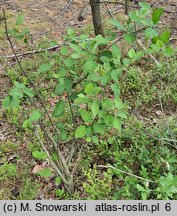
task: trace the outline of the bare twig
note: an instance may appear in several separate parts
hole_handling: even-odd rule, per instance
[[[45,146],[45,145],[39,135],[37,131],[35,130],[34,129],[34,133],[36,137],[41,145],[43,149],[47,155],[52,166],[61,178],[66,185],[68,185],[69,181],[68,183],[68,180],[66,180],[65,176],[64,176],[54,162],[51,157],[48,151]]]
[[[101,168],[105,168],[109,169],[110,168],[118,171],[125,174],[139,179],[149,182],[155,183],[157,182],[141,177],[128,172],[122,170],[114,167],[113,166],[109,166],[99,165],[97,167]]]
[[[67,4],[64,8],[65,9],[62,9],[58,15],[51,19],[54,20],[61,16],[67,11],[70,6],[72,2],[72,0],[69,0]]]
[[[29,55],[31,55],[47,51],[50,51],[55,50],[65,45],[65,43],[61,44],[59,46],[59,44],[54,46],[43,49],[29,51],[22,53],[17,53],[16,56],[19,57]],[[6,55],[8,56],[4,56],[4,58],[15,58],[15,55]]]

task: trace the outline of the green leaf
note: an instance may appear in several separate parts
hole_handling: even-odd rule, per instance
[[[34,97],[34,95],[31,90],[31,89],[24,86],[24,88],[22,90],[24,93],[25,94],[30,97]]]
[[[99,112],[99,107],[97,103],[95,102],[93,102],[90,106],[93,116],[96,117],[96,116]]]
[[[69,52],[67,47],[62,47],[60,51],[61,55],[65,55],[64,56],[68,55]]]
[[[159,34],[158,33],[154,28],[149,27],[149,29],[148,27],[145,31],[145,35],[147,39],[151,39]]]
[[[23,123],[23,127],[25,128],[32,127],[32,123],[30,119],[26,119]]]
[[[31,122],[36,121],[37,121],[42,118],[42,113],[38,110],[34,110],[30,116],[29,119]]]
[[[109,41],[109,40],[105,38],[101,35],[97,35],[94,40],[96,41],[98,45],[106,45]]]
[[[2,107],[5,109],[11,109],[11,97],[8,96],[6,97],[2,100]]]
[[[76,44],[70,43],[69,46],[74,50],[79,53],[83,52],[82,51],[81,47]]]
[[[170,30],[165,30],[167,31],[164,31],[160,34],[159,39],[165,44],[167,44],[169,42],[170,36],[170,32],[171,34]]]
[[[70,37],[71,36],[75,35],[75,33],[74,29],[70,28],[68,30],[67,28],[67,33]]]
[[[17,88],[13,88],[12,90],[11,88],[9,95],[16,97],[20,98],[19,99],[23,98],[23,93],[21,92],[22,91]]]
[[[113,127],[119,131],[121,131],[122,126],[121,121],[119,118],[115,117],[114,118],[113,123]]]
[[[92,141],[91,137],[87,137],[86,140],[86,142],[91,142]]]
[[[86,74],[92,72],[90,71],[94,71],[97,67],[98,65],[94,60],[88,59],[84,65],[83,67],[84,71]]]
[[[43,73],[51,70],[52,66],[51,64],[41,64],[38,70],[39,73]]]
[[[43,151],[36,151],[32,152],[33,157],[40,160],[44,160],[47,159],[47,154]]]
[[[61,100],[56,104],[55,108],[52,113],[53,117],[57,118],[62,116],[64,112],[65,108],[65,104],[63,100]]]
[[[55,179],[55,184],[58,185],[62,182],[62,181],[61,177],[57,176]]]
[[[55,88],[55,94],[59,96],[62,95],[65,89],[65,86],[60,84],[61,83],[58,83]]]
[[[129,14],[129,16],[131,20],[136,22],[139,23],[141,22],[141,18],[138,16],[136,11],[130,11]]]
[[[91,113],[88,111],[81,109],[80,112],[80,114],[82,118],[84,121],[85,122],[91,122],[92,118],[91,117]]]
[[[125,30],[125,28],[121,23],[114,19],[109,20],[110,23],[115,26],[119,29],[123,31]]]
[[[110,73],[107,73],[101,77],[101,83],[104,87],[105,86],[109,83],[107,82],[110,82],[111,78]]]
[[[163,13],[163,9],[161,8],[157,8],[153,10],[152,17],[153,24],[157,24],[159,22],[160,18]]]
[[[70,93],[72,89],[72,80],[68,78],[65,78],[65,88],[68,93]]]
[[[120,90],[118,85],[116,84],[112,84],[111,87],[112,91],[113,90],[115,97],[119,97],[120,95]]]
[[[124,108],[124,105],[121,99],[120,98],[116,98],[114,99],[115,105],[116,107],[121,110],[122,109]]]
[[[127,116],[126,112],[122,111],[119,111],[117,115],[122,118],[127,119]]]
[[[136,53],[134,49],[133,48],[129,50],[128,54],[131,59],[135,59],[136,57]]]
[[[174,49],[170,46],[166,47],[166,49],[164,51],[164,55],[168,57],[172,56],[174,53]]]
[[[133,44],[136,40],[136,38],[135,34],[129,33],[125,34],[124,33],[124,38],[129,44]]]
[[[121,52],[118,46],[116,45],[112,45],[112,54],[114,58],[120,58],[121,56]]]
[[[94,123],[93,126],[94,131],[95,133],[104,134],[105,132],[104,126],[98,123]]]
[[[72,53],[71,56],[73,59],[78,59],[82,57],[80,55],[76,53]]]
[[[100,92],[101,88],[92,84],[93,83],[90,83],[86,85],[85,90],[84,90],[87,95],[96,95]]]
[[[150,10],[151,8],[150,4],[146,2],[140,2],[139,5],[140,6],[144,9],[146,10]]]
[[[37,173],[42,177],[43,177],[47,178],[52,176],[52,172],[50,168],[45,168],[41,170]]]
[[[24,15],[22,14],[18,14],[16,20],[16,25],[22,25],[24,21]]]
[[[75,134],[75,138],[81,138],[85,136],[86,134],[86,126],[80,126],[76,129]]]
[[[92,83],[88,83],[90,84],[87,84],[84,91],[85,91],[85,93],[89,95],[90,93],[91,95],[94,88],[94,85]]]
[[[20,103],[20,99],[18,97],[14,96],[13,95],[11,102],[11,107],[13,108],[18,107]]]
[[[113,124],[114,116],[110,114],[109,114],[105,116],[104,119],[105,124],[109,126]]]
[[[111,77],[114,81],[118,81],[118,80],[120,77],[122,73],[122,69],[120,68],[118,69],[113,69],[111,72]]]

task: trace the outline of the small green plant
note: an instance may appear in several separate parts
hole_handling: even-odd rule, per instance
[[[89,170],[84,172],[84,175],[87,177],[86,182],[83,183],[83,187],[86,193],[88,199],[96,200],[97,199],[101,200],[102,199],[108,199],[110,196],[112,188],[111,189],[112,177],[112,171],[110,170],[106,171],[108,172],[103,172],[100,178],[100,173],[97,169],[95,165],[93,168],[94,169],[89,169]]]

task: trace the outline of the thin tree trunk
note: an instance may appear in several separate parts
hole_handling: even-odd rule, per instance
[[[93,23],[95,35],[97,35],[101,34],[102,36],[104,35],[102,22],[101,19],[100,7],[100,3],[99,0],[89,0],[91,6],[92,14]]]

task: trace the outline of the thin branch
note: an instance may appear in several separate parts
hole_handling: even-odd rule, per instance
[[[161,63],[158,61],[157,60],[147,49],[140,41],[140,40],[137,39],[137,42],[149,56],[155,63],[158,67],[161,67]]]
[[[150,182],[155,183],[157,182],[141,177],[133,174],[119,169],[112,166],[110,166],[98,165],[97,167],[101,168],[105,168],[109,169],[110,168],[118,171],[125,174],[139,179]]]
[[[5,32],[7,39],[8,40],[11,47],[13,53],[21,70],[21,71],[23,74],[29,81],[38,99],[40,100],[42,108],[43,108],[46,114],[49,119],[50,122],[57,133],[58,135],[60,134],[58,130],[55,126],[51,117],[47,110],[43,100],[36,88],[35,85],[31,79],[28,75],[23,68],[19,59],[17,55],[16,56],[16,52],[10,37],[8,33],[8,29],[7,24],[5,10],[3,9],[2,8],[3,12],[4,20],[5,28]]]
[[[70,6],[72,2],[72,0],[69,0],[67,4],[64,8],[64,9],[61,10],[58,15],[51,19],[54,20],[59,17],[63,15],[68,9]]]
[[[34,130],[34,133],[36,137],[40,143],[43,149],[46,153],[48,157],[51,164],[61,178],[66,185],[68,185],[68,182],[64,176],[53,161],[52,158],[51,158],[49,153],[40,137],[36,130]]]
[[[42,49],[29,51],[22,53],[17,53],[15,57],[15,55],[9,55],[3,57],[5,58],[15,58],[16,56],[19,57],[29,55],[40,53],[42,52],[55,50],[65,45],[64,43],[60,45],[59,44],[54,46]]]

